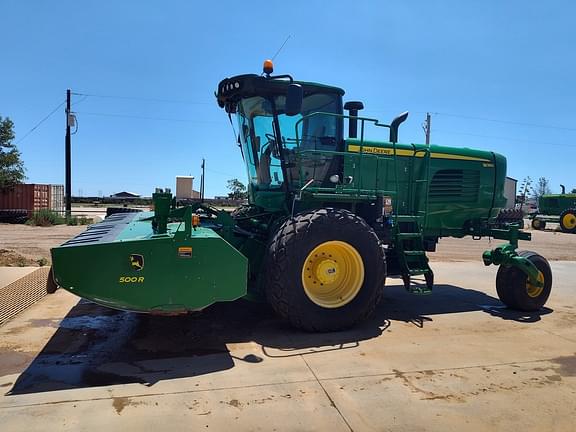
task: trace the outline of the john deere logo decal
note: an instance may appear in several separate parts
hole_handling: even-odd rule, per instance
[[[136,254],[131,254],[130,257],[130,263],[133,270],[140,271],[143,269],[144,265],[144,258],[142,255]]]

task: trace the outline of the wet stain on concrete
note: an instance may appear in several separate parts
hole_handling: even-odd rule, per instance
[[[14,351],[0,348],[0,377],[13,374],[20,373],[25,370],[29,363],[33,361],[34,355],[33,353],[25,352]]]
[[[547,381],[556,382],[562,381],[562,377],[559,375],[549,375],[551,376],[546,376]]]
[[[437,400],[439,399],[449,401],[464,402],[461,398],[451,394],[437,394],[431,391],[425,390],[417,386],[402,372],[397,370],[393,370],[395,377],[401,379],[404,383],[412,392],[422,394],[421,400]],[[433,375],[433,371],[425,371],[424,374],[428,376]]]
[[[120,415],[124,408],[130,404],[130,398],[126,397],[114,397],[113,400],[112,404],[118,415]]]
[[[382,320],[376,317],[355,329],[341,333],[315,334],[303,333],[290,328],[278,319],[267,306],[241,301],[217,304],[199,313],[175,317],[149,316],[108,309],[81,299],[62,320],[36,319],[26,322],[27,326],[48,327],[57,325],[57,329],[39,354],[21,354],[8,351],[6,356],[0,356],[0,374],[21,373],[9,393],[13,395],[78,388],[135,383],[150,386],[161,380],[198,376],[233,368],[238,360],[257,366],[268,356],[263,347],[268,347],[290,355],[299,355],[300,351],[335,346],[358,346],[360,341],[379,336]],[[245,349],[245,342],[252,342],[259,351],[235,356],[228,349],[236,344],[243,344],[236,349]]]
[[[228,402],[228,405],[232,406],[236,408],[240,408],[241,404],[237,399],[233,399]]]
[[[558,357],[551,360],[554,363],[559,366],[558,371],[560,375],[565,377],[572,376],[576,376],[576,352],[573,356]]]
[[[32,319],[27,321],[27,323],[29,327],[52,327],[54,328],[59,326],[60,320],[58,319]]]

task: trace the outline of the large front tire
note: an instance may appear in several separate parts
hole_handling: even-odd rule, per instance
[[[268,247],[264,279],[267,298],[274,310],[295,327],[309,331],[325,332],[346,329],[365,319],[373,312],[381,297],[386,275],[386,264],[384,247],[374,231],[363,219],[346,210],[326,208],[298,214],[281,225],[273,237]]]
[[[539,271],[539,279],[544,283],[543,287],[538,287],[534,285],[530,284],[528,277],[523,271],[516,267],[510,266],[500,266],[497,273],[496,284],[497,293],[501,301],[509,308],[524,311],[536,311],[542,308],[548,299],[551,292],[552,282],[552,274],[550,266],[547,260],[543,257],[531,251],[522,251],[517,254],[527,259],[533,263]]]

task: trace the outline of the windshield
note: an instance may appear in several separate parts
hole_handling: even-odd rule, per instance
[[[238,118],[240,129],[240,138],[244,157],[247,164],[249,181],[259,189],[278,189],[284,185],[284,172],[288,177],[288,183],[301,182],[301,177],[313,176],[326,177],[329,165],[325,159],[321,164],[314,162],[314,173],[303,172],[299,169],[307,164],[297,165],[294,160],[296,149],[301,153],[307,150],[338,151],[342,143],[342,133],[341,118],[334,116],[322,115],[312,116],[300,121],[303,117],[316,112],[341,114],[341,100],[339,95],[331,93],[314,93],[304,97],[301,114],[290,116],[284,115],[285,96],[277,96],[266,98],[259,96],[243,99],[239,105]],[[284,158],[285,165],[282,169],[281,154]],[[274,114],[277,115],[278,124],[276,126]],[[296,125],[298,125],[298,135],[296,135]]]

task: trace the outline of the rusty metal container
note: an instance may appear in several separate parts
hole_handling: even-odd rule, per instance
[[[19,184],[8,190],[0,190],[0,210],[10,210],[17,209],[26,210],[29,216],[34,212],[43,209],[51,209],[51,185],[35,184]]]

